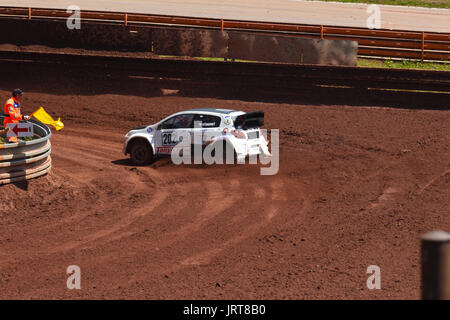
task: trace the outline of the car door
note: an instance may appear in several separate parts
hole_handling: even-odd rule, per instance
[[[163,122],[160,126],[159,133],[157,137],[157,154],[170,154],[174,146],[179,143],[181,137],[187,130],[189,134],[192,129],[194,116],[193,114],[180,114],[172,117]]]

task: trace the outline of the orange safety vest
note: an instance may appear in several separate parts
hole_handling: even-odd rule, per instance
[[[7,123],[18,123],[20,119],[21,120],[22,120],[22,116],[20,108],[21,106],[19,102],[13,97],[9,99],[5,102],[4,109],[4,126],[5,128]]]

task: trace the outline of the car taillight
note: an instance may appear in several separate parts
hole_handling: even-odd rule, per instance
[[[245,139],[246,137],[244,133],[242,131],[238,130],[232,130],[231,133],[232,134],[237,138],[240,139]]]

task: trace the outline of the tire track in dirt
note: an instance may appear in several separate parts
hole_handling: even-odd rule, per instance
[[[57,246],[42,252],[53,253],[71,250],[77,248],[86,248],[113,241],[135,234],[135,231],[126,231],[127,227],[149,214],[159,211],[163,208],[165,212],[171,212],[171,215],[179,215],[190,205],[186,202],[177,207],[167,203],[167,197],[172,192],[178,193],[179,186],[174,185],[170,190],[165,188],[158,188],[151,199],[139,204],[144,209],[134,209],[127,216],[114,223],[107,228],[99,230],[84,236],[80,236],[78,240]],[[103,150],[115,150],[119,147],[100,148],[101,152],[89,153],[88,140],[59,147],[59,160],[63,160],[67,164],[72,164],[66,169],[61,169],[65,175],[70,175],[72,179],[76,179],[81,185],[90,183],[89,179],[91,175],[88,169],[95,170],[102,169],[102,173],[111,174],[111,170],[118,170],[117,166],[108,164],[103,167],[98,163],[105,163],[105,156],[109,156],[108,152]],[[208,194],[204,209],[196,216],[192,222],[166,234],[164,238],[169,239],[173,242],[177,241],[177,237],[183,237],[191,232],[195,232],[205,223],[231,206],[239,197],[228,194],[225,201],[223,200],[224,190],[220,183],[208,182],[206,186],[206,190],[200,189],[199,193]],[[135,185],[134,189],[129,193],[141,191],[155,192],[152,188],[148,188],[144,182],[134,174],[127,173],[126,181]],[[86,169],[86,175],[70,173],[72,166],[79,166]],[[69,222],[73,223],[84,218],[87,214],[77,215],[61,222],[59,225]],[[150,177],[149,172],[153,170],[149,168],[137,168],[138,172],[144,177]],[[152,221],[153,226],[162,223],[166,215],[160,215]],[[239,189],[239,180],[232,180],[228,182],[232,188]],[[195,169],[195,176],[201,177],[204,173]],[[195,185],[186,184],[185,189],[195,189]],[[115,202],[121,202],[126,196],[117,198]],[[116,203],[109,205],[112,210]],[[54,225],[47,228],[56,227]]]
[[[128,226],[130,231],[122,230],[115,235],[110,236],[105,239],[101,239],[101,243],[97,243],[97,245],[103,245],[142,233],[143,232],[152,232],[156,238],[166,234],[160,232],[159,229],[163,224],[165,230],[168,226],[167,218],[168,219],[172,218],[176,220],[179,219],[181,214],[186,214],[189,209],[193,209],[194,206],[188,202],[177,202],[172,201],[171,196],[174,192],[179,197],[189,196],[189,189],[198,189],[199,184],[195,183],[189,183],[185,185],[175,185],[172,189],[165,188],[164,191],[167,195],[163,203],[159,204],[158,208],[155,208],[151,211],[157,211],[157,215],[146,214],[131,222]],[[157,245],[157,240],[152,241],[152,245]],[[152,205],[152,203],[148,203],[144,206]],[[82,247],[86,248],[87,246]]]
[[[206,223],[228,209],[243,196],[241,195],[233,193],[231,194],[226,192],[226,189],[220,183],[209,181],[205,183],[205,189],[201,192],[202,196],[208,200],[204,203],[203,208],[200,212],[196,214],[193,221],[177,229],[166,234],[167,240],[157,243],[158,248],[164,248],[169,246],[180,239],[186,238],[190,234],[197,231]],[[231,187],[239,187],[240,183],[236,180],[229,181]]]
[[[420,189],[417,193],[419,195],[423,193],[424,191],[435,183],[440,179],[444,177],[445,176],[450,173],[450,169],[448,169],[446,170],[440,174],[434,177],[427,183],[422,187]]]
[[[106,205],[105,210],[113,215],[113,224],[107,228],[92,232],[87,235],[80,235],[78,240],[66,243],[62,239],[70,237],[70,233],[65,232],[61,234],[61,230],[65,230],[81,222],[91,214],[90,210],[79,210],[75,214],[58,221],[53,222],[41,227],[40,235],[51,239],[57,232],[58,235],[50,241],[40,241],[41,246],[30,251],[19,250],[24,255],[34,254],[55,253],[61,251],[66,251],[107,236],[127,226],[143,215],[147,214],[153,210],[143,209],[128,212],[126,218],[120,217],[120,212],[118,204],[127,202],[129,195],[138,192],[153,190],[152,185],[148,186],[134,174],[130,174],[129,171],[116,165],[111,164],[111,150],[117,150],[121,146],[116,143],[103,144],[102,152],[87,152],[90,147],[90,139],[75,143],[58,143],[63,138],[57,137],[55,142],[58,146],[54,159],[58,162],[63,163],[64,167],[59,167],[54,171],[62,180],[71,184],[72,189],[77,190],[89,189],[96,192],[96,203],[102,202]],[[100,174],[107,177],[109,185],[127,185],[131,187],[126,193],[115,198],[113,202],[109,201],[108,190],[93,190],[93,178],[100,169]],[[162,191],[155,193],[150,200],[143,202],[145,208],[153,205],[155,211],[163,201],[165,197]],[[35,226],[31,224],[25,228],[31,231]],[[64,139],[72,138],[66,131]],[[77,233],[85,233],[84,229],[78,229]],[[60,243],[64,243],[55,247],[52,243]],[[77,133],[73,138],[77,140]]]
[[[277,216],[279,212],[278,208],[281,202],[285,202],[288,200],[286,196],[286,187],[284,182],[280,179],[274,179],[266,188],[256,185],[252,185],[249,187],[254,187],[255,192],[253,198],[247,199],[250,203],[264,196],[269,192],[272,204],[260,211],[257,218],[251,218],[251,222],[245,221],[245,227],[237,232],[227,240],[219,247],[207,249],[183,259],[178,266],[171,271],[173,272],[185,266],[198,265],[205,265],[210,263],[213,259],[224,251],[252,237],[270,224],[273,218]],[[304,201],[301,208],[298,208],[297,214],[303,215],[309,208],[309,201]],[[239,217],[240,219],[234,222],[238,224],[244,220],[246,220],[250,217]]]
[[[60,157],[64,159],[78,159],[73,161],[76,166],[89,167],[93,169],[102,169],[102,175],[114,179],[113,182],[118,185],[127,185],[131,187],[121,196],[114,199],[114,202],[107,204],[106,210],[110,212],[116,212],[114,221],[107,227],[88,234],[81,237],[76,241],[65,243],[50,250],[49,252],[53,253],[61,251],[66,251],[80,247],[89,247],[95,245],[91,243],[110,237],[117,237],[116,233],[120,232],[134,222],[144,216],[158,210],[160,206],[164,205],[167,194],[164,190],[160,189],[154,190],[154,181],[150,180],[151,184],[141,178],[142,171],[136,168],[134,173],[119,166],[112,164],[111,151],[114,150],[119,154],[120,144],[112,142],[105,143],[94,153],[88,152],[93,138],[73,143],[68,147],[63,146],[59,149],[62,150]],[[140,207],[123,212],[122,206],[128,202],[130,197],[135,194],[143,194],[146,193],[151,198],[140,202]],[[82,220],[83,216],[77,218]],[[79,134],[75,131],[75,135]]]
[[[167,193],[163,191],[156,191],[156,193],[151,200],[144,205],[153,207],[153,209],[144,208],[137,210],[133,211],[124,218],[120,220],[110,227],[95,232],[88,235],[77,241],[72,241],[56,247],[49,251],[49,253],[53,253],[61,251],[67,251],[82,246],[86,249],[86,244],[89,244],[95,241],[110,235],[125,228],[138,219],[153,212],[157,211],[164,202],[167,196]]]

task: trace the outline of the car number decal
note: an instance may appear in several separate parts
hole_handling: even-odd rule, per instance
[[[162,136],[162,145],[167,146],[175,145],[179,142],[176,140],[175,134],[174,136],[173,132],[169,132],[167,133],[163,133]]]

